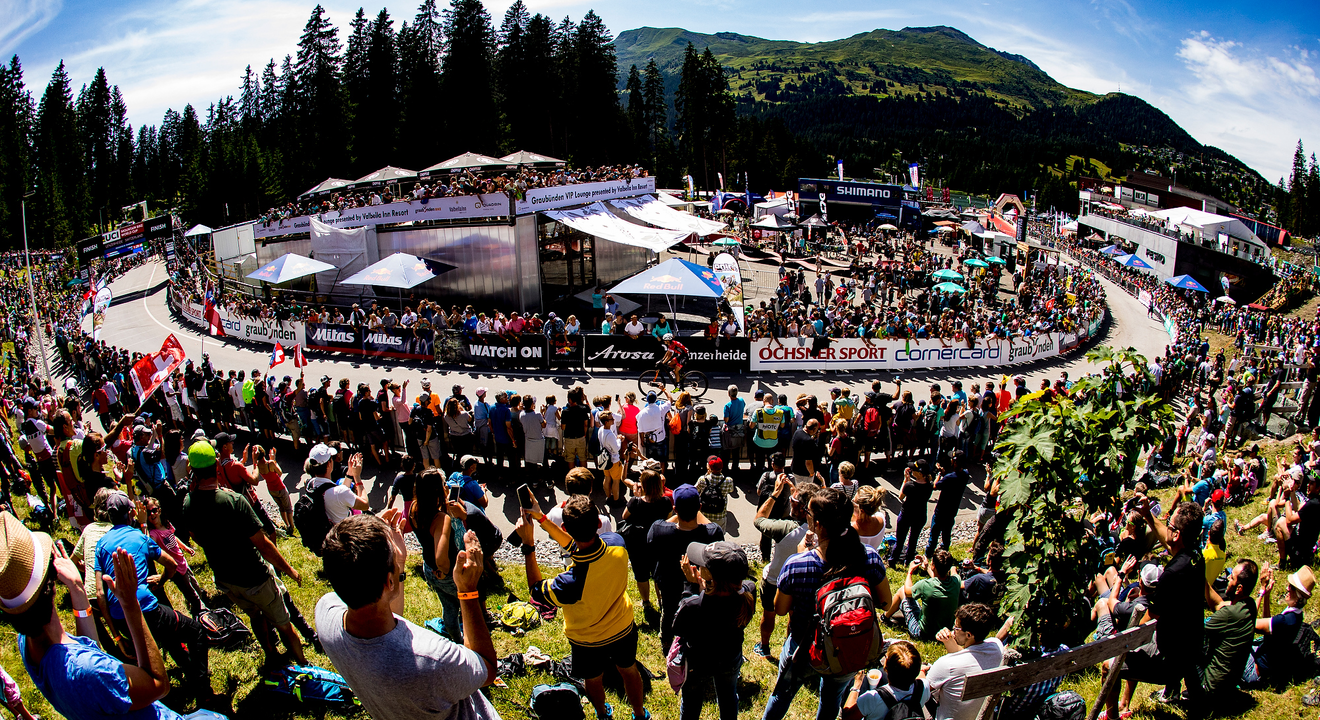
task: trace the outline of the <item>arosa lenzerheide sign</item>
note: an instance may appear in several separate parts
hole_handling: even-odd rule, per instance
[[[653,368],[664,354],[664,345],[652,337],[644,336],[634,340],[625,335],[585,335],[583,366],[588,369],[611,369],[642,370]],[[713,339],[691,336],[677,338],[689,351],[689,361],[687,367],[707,371],[726,371],[732,373],[745,373],[749,369],[750,353],[749,341],[745,338],[725,338]]]

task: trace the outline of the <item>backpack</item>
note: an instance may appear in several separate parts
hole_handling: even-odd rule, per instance
[[[1036,716],[1036,720],[1084,720],[1087,715],[1087,708],[1086,701],[1078,693],[1071,691],[1064,691],[1052,695],[1046,698]]]
[[[1298,681],[1306,680],[1320,675],[1320,635],[1316,630],[1316,623],[1309,624],[1299,623],[1298,631],[1293,641],[1293,661],[1287,664],[1295,668],[1293,677]]]
[[[324,494],[336,485],[330,480],[309,493],[302,494],[294,508],[294,524],[305,547],[316,555],[320,556],[325,538],[332,526],[326,513]]]
[[[676,436],[681,433],[683,424],[681,415],[679,411],[675,411],[670,414],[667,426],[669,434]]]
[[[233,650],[248,644],[253,637],[251,632],[237,616],[233,611],[227,608],[217,608],[200,613],[196,620],[206,629],[209,645],[226,650]]]
[[[862,420],[863,428],[867,436],[873,438],[879,435],[882,425],[881,414],[879,408],[875,406],[867,406],[862,416]]]
[[[586,720],[578,690],[572,684],[560,682],[554,685],[539,684],[533,688],[529,705],[532,715],[541,720]]]
[[[501,624],[507,628],[525,630],[535,628],[541,624],[541,618],[536,608],[525,602],[511,602],[498,609],[495,614]]]
[[[881,633],[876,619],[875,608],[868,582],[864,577],[854,576],[831,580],[821,587],[816,593],[816,616],[818,624],[815,638],[808,653],[812,668],[822,675],[835,676],[855,672],[868,666],[880,656],[883,644]]]
[[[316,701],[339,704],[361,704],[347,682],[341,675],[320,667],[299,665],[294,664],[280,669],[262,678],[263,685],[268,690],[292,696],[300,702]]]
[[[672,641],[666,657],[666,675],[670,685],[675,693],[680,693],[685,682],[688,668],[682,638],[675,636]]]
[[[727,496],[722,489],[724,482],[724,476],[708,475],[704,477],[705,483],[700,493],[701,510],[706,513],[720,514],[727,512]]]
[[[877,692],[885,703],[888,710],[883,720],[924,720],[924,711],[920,701],[924,691],[923,681],[915,680],[911,695],[903,700],[896,700],[892,692],[885,686],[877,687]]]

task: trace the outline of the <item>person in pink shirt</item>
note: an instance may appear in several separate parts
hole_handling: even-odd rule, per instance
[[[189,606],[189,612],[195,619],[206,607],[206,595],[188,565],[185,555],[194,555],[195,551],[189,546],[176,538],[173,525],[162,519],[160,502],[155,497],[146,497],[143,504],[147,511],[148,534],[159,547],[174,560],[176,571],[169,579],[173,581]],[[163,586],[158,586],[153,590],[159,595],[163,595]]]

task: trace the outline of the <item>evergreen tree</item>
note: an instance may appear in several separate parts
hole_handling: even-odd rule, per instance
[[[555,29],[551,18],[537,13],[529,20],[523,38],[523,50],[519,61],[521,69],[510,86],[516,88],[513,94],[504,96],[506,113],[517,148],[554,155],[560,152],[555,143],[555,131],[557,127],[562,98],[562,79],[556,63]]]
[[[86,164],[85,175],[90,197],[87,220],[95,226],[96,232],[106,232],[117,218],[118,207],[111,208],[110,196],[116,149],[115,129],[111,120],[111,90],[104,68],[98,68],[90,85],[83,87],[78,95],[76,110],[82,156]]]
[[[297,102],[298,128],[298,164],[291,188],[304,188],[324,179],[352,162],[352,150],[350,142],[351,113],[340,77],[342,62],[337,29],[329,20],[323,7],[318,4],[306,24],[299,42],[294,74],[295,96]],[[302,191],[288,188],[292,195]]]
[[[19,247],[23,237],[21,202],[24,194],[31,189],[33,181],[33,141],[35,110],[31,93],[24,87],[22,69],[18,56],[14,54],[8,66],[0,65],[0,247]]]
[[[241,120],[245,128],[252,130],[260,125],[262,116],[261,111],[261,105],[262,89],[258,78],[249,64],[245,69],[240,95],[240,104]]]
[[[654,58],[648,61],[644,74],[644,108],[645,116],[644,121],[647,128],[649,141],[652,147],[658,144],[662,135],[666,134],[669,120],[668,116],[669,110],[665,87],[664,78]]]
[[[649,135],[646,122],[647,115],[641,74],[635,64],[631,66],[625,88],[628,95],[627,115],[633,150],[635,158],[649,156]]]
[[[495,58],[495,73],[497,85],[497,106],[502,117],[507,141],[511,149],[517,150],[527,144],[526,128],[530,127],[531,97],[531,87],[527,85],[527,32],[531,18],[522,0],[516,0],[505,13],[498,34],[498,48]]]
[[[411,156],[417,158],[416,164],[424,167],[444,159],[440,154],[439,138],[445,133],[440,76],[440,60],[444,40],[442,18],[434,0],[423,0],[411,26],[405,22],[400,28],[397,39],[399,58],[399,91],[401,118],[398,137],[406,140]]]
[[[470,151],[486,154],[496,153],[498,148],[498,119],[493,91],[495,35],[491,20],[480,0],[452,0],[450,8],[444,12],[444,30],[446,41],[446,52],[442,62],[442,78],[445,95],[461,105],[461,111],[448,114],[447,153],[455,154]]]
[[[358,176],[371,172],[387,165],[404,162],[395,156],[399,130],[398,73],[399,62],[393,21],[386,10],[382,9],[374,20],[369,24],[365,66],[361,69],[363,76],[360,82],[364,89],[355,99],[357,119]]]
[[[617,58],[611,34],[599,16],[590,9],[577,26],[573,44],[576,65],[571,108],[575,117],[576,142],[570,146],[572,160],[581,165],[597,165],[620,159],[623,148],[620,137],[624,121],[617,94]]]
[[[67,246],[88,235],[91,227],[87,220],[87,209],[90,203],[86,181],[86,170],[69,77],[61,60],[43,94],[38,108],[35,139],[37,176],[36,217],[29,228],[32,244],[38,247]]]

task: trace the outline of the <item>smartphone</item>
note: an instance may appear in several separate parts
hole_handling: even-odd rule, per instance
[[[525,484],[518,487],[517,492],[519,504],[522,509],[531,509],[534,504],[532,491],[529,485]]]
[[[450,486],[448,494],[448,502],[458,502],[460,499],[460,495],[462,486]]]

